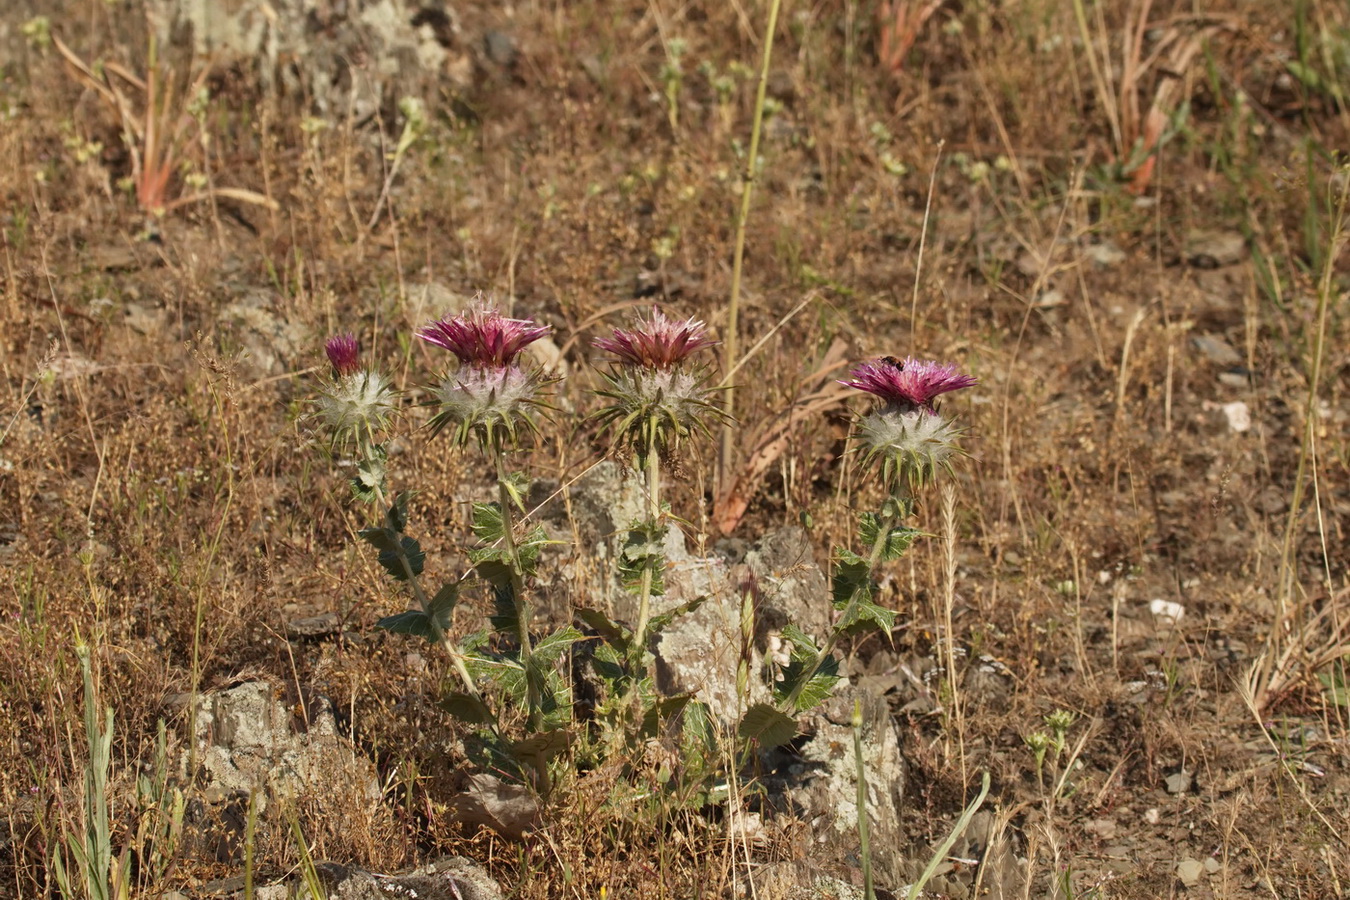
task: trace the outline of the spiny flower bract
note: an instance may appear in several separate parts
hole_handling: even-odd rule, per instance
[[[335,442],[351,438],[370,441],[376,431],[382,428],[395,410],[394,393],[390,384],[381,373],[361,367],[357,342],[353,333],[334,335],[325,342],[325,353],[334,370],[334,377],[326,386],[317,402],[320,416],[332,430]]]
[[[596,392],[610,402],[593,415],[612,430],[616,445],[630,448],[642,466],[653,452],[663,457],[676,455],[680,441],[694,432],[709,436],[708,419],[721,419],[722,413],[711,401],[708,366],[690,362],[693,354],[716,343],[707,337],[704,323],[691,318],[682,322],[669,318],[654,306],[648,318],[639,317],[634,328],[614,330],[612,337],[594,339],[593,345],[615,355],[610,372],[603,374],[607,387]]]
[[[460,361],[460,369],[443,379],[433,390],[440,409],[429,423],[433,434],[452,426],[454,443],[463,446],[474,438],[481,447],[497,452],[507,445],[517,443],[520,426],[535,432],[534,410],[543,404],[538,401],[539,377],[520,368],[518,358],[525,347],[549,333],[552,329],[527,319],[513,319],[488,306],[476,303],[463,313],[428,324],[416,334],[419,338],[453,352]]]
[[[876,395],[881,401],[881,406],[860,420],[857,433],[868,461],[881,461],[883,481],[891,491],[914,490],[933,480],[940,468],[950,470],[953,457],[962,452],[956,443],[963,431],[939,413],[935,400],[939,395],[978,384],[976,378],[958,371],[955,365],[908,357],[902,361],[888,357],[858,364],[850,373],[850,379],[839,383]]]

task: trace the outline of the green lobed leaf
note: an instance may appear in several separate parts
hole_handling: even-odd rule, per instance
[[[536,642],[533,648],[532,658],[538,660],[543,664],[551,665],[556,663],[573,644],[584,639],[584,635],[572,626],[567,626],[545,636]]]
[[[755,741],[764,749],[780,746],[792,740],[796,733],[796,721],[771,704],[760,703],[752,706],[746,712],[738,726],[738,736],[744,741]]]
[[[877,605],[870,597],[861,598],[835,626],[835,630],[841,634],[853,633],[874,627],[886,633],[893,629],[896,616],[895,611]]]
[[[845,609],[857,596],[871,596],[871,573],[866,561],[847,550],[840,550],[832,576],[832,603],[836,609]]]
[[[819,653],[819,647],[813,639],[794,624],[789,623],[783,626],[781,633],[782,638],[788,641],[793,647],[792,655],[795,659],[799,654],[805,658],[813,659]]]
[[[513,472],[508,474],[506,478],[502,483],[512,503],[522,512],[526,511],[524,498],[529,486],[529,478],[522,472]]]
[[[460,586],[458,582],[448,582],[439,589],[430,602],[429,607],[429,613],[442,630],[446,629],[450,626],[452,612],[459,598]]]
[[[626,647],[632,641],[632,632],[623,626],[610,620],[606,614],[599,610],[588,608],[577,608],[576,614],[582,621],[599,634],[605,643],[614,646],[622,645]]]
[[[386,520],[389,527],[400,533],[406,530],[408,519],[407,507],[413,492],[403,491],[397,494],[386,515]]]
[[[420,576],[423,570],[425,555],[416,539],[401,534],[397,549],[381,550],[376,560],[397,581],[408,581],[410,572],[412,577]]]
[[[648,635],[658,634],[676,619],[696,610],[710,599],[709,595],[700,595],[700,596],[680,604],[661,614],[651,617],[648,627]]]
[[[422,610],[410,610],[405,612],[381,618],[375,627],[395,633],[406,634],[423,637],[429,641],[435,642],[438,638],[429,617]]]
[[[888,531],[885,544],[880,557],[882,562],[896,560],[907,551],[917,538],[925,534],[921,531],[901,525],[891,527]],[[873,513],[864,513],[860,518],[859,534],[864,545],[870,548],[876,545],[883,518]]]
[[[620,554],[619,570],[623,586],[631,593],[640,593],[644,572],[650,572],[649,589],[650,596],[661,596],[664,592],[664,573],[666,565],[665,542],[668,526],[664,521],[648,519],[635,522],[629,528],[625,542]]]
[[[798,712],[813,708],[828,698],[834,687],[841,679],[839,672],[839,659],[831,655],[822,662],[820,667],[801,689],[794,701],[793,708]],[[774,696],[779,703],[783,703],[806,675],[815,658],[815,653],[808,658],[798,658],[794,653],[794,659],[781,671],[782,679],[774,685]]]
[[[692,700],[682,709],[680,717],[680,739],[683,762],[687,771],[692,775],[712,769],[719,757],[717,739],[718,729],[708,706],[704,701]]]
[[[479,540],[488,544],[494,544],[504,538],[504,521],[501,509],[496,503],[474,503],[472,507],[472,531]]]
[[[668,721],[683,712],[693,698],[693,694],[687,693],[660,698],[645,707],[642,718],[641,733],[644,738],[655,738],[660,734],[662,723]]]
[[[490,725],[494,720],[493,716],[482,700],[467,693],[461,692],[450,692],[439,701],[438,706],[444,711],[469,724],[482,725]]]
[[[386,456],[381,444],[371,448],[370,455],[358,464],[357,474],[350,480],[354,496],[364,502],[370,503],[378,499],[385,485],[386,473]]]

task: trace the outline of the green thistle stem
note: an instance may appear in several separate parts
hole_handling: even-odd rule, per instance
[[[442,646],[451,660],[452,666],[463,683],[468,693],[487,708],[480,691],[466,665],[463,653],[454,639],[439,629],[432,613],[430,600],[405,554],[399,553],[398,557],[415,600],[437,631]],[[359,449],[362,457],[369,460],[374,458],[374,446],[368,434],[363,432],[358,439]],[[377,509],[388,510],[383,484],[373,485]]]
[[[541,702],[538,686],[530,670],[532,647],[529,632],[531,618],[528,606],[524,598],[523,581],[523,568],[515,538],[514,505],[507,486],[508,480],[504,462],[504,454],[499,450],[493,453],[498,483],[499,504],[501,509],[503,528],[503,543],[510,560],[512,599],[516,612],[520,646],[520,662],[525,671],[527,691],[528,727],[532,732],[538,730]]]
[[[908,515],[913,510],[913,501],[903,487],[897,487],[891,498],[893,502],[887,504],[879,521],[877,534],[868,559],[868,570],[870,574],[876,571],[889,540],[891,530],[901,521],[902,515]],[[794,712],[797,698],[833,653],[842,634],[836,628],[831,633],[805,675],[797,683],[783,702],[783,709],[790,715]],[[840,617],[840,621],[850,621],[860,599],[855,595],[849,602]]]
[[[648,450],[642,461],[647,481],[648,516],[654,522],[661,513],[660,500],[660,487],[661,467],[659,453],[654,450],[654,440],[648,440]],[[651,606],[652,572],[649,566],[642,573],[635,651],[639,660],[646,647],[648,639],[647,632],[650,620]],[[649,428],[653,433],[656,428],[656,420],[651,420]]]

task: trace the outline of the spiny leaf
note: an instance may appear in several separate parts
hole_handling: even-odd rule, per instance
[[[648,635],[658,634],[677,618],[695,611],[710,599],[709,595],[700,595],[700,596],[678,605],[659,615],[651,617],[648,628]]]
[[[459,596],[460,587],[458,582],[448,582],[440,588],[429,604],[429,611],[430,615],[442,629],[448,628],[451,621],[451,616]]]
[[[410,610],[399,614],[383,617],[376,623],[376,627],[394,633],[406,634],[420,636],[432,642],[438,640],[430,618],[422,610]]]
[[[438,704],[440,708],[462,721],[470,724],[487,725],[494,721],[493,716],[482,700],[464,692],[449,692]]]
[[[885,545],[880,557],[881,561],[890,561],[898,558],[904,554],[918,537],[925,534],[919,530],[903,526],[893,526],[888,529]],[[866,513],[861,516],[860,527],[860,536],[865,546],[873,547],[878,540],[882,519],[874,513]]]
[[[694,694],[680,694],[672,696],[661,698],[652,703],[645,708],[643,715],[641,730],[642,735],[647,738],[653,738],[659,735],[662,723],[671,719],[683,712],[693,698]]]
[[[504,537],[504,522],[501,508],[495,503],[474,503],[472,507],[472,531],[479,540],[492,545]]]
[[[831,654],[822,662],[819,668],[800,690],[794,701],[794,710],[798,712],[813,708],[827,698],[840,680],[838,659]],[[792,661],[781,671],[782,679],[775,684],[774,695],[778,702],[783,703],[798,686],[810,668],[817,654],[799,657],[794,653]]]
[[[800,654],[808,658],[814,658],[819,652],[819,648],[814,640],[797,626],[790,623],[784,626],[781,631],[781,636],[792,645],[794,658]]]
[[[584,635],[576,629],[568,626],[547,635],[535,643],[532,656],[543,664],[551,665],[557,662],[570,646],[580,640],[584,640]]]
[[[888,635],[893,628],[897,612],[877,605],[869,596],[860,598],[852,608],[834,627],[839,634],[853,633],[874,626]]]
[[[832,602],[836,609],[845,609],[858,595],[871,596],[871,574],[867,562],[849,551],[840,549],[832,577]]]
[[[598,633],[605,643],[615,646],[622,645],[625,649],[632,639],[632,631],[610,620],[606,614],[599,610],[587,608],[578,608],[575,613],[579,618]]]
[[[749,708],[743,717],[738,727],[738,736],[744,741],[757,741],[761,748],[767,749],[788,743],[796,735],[796,724],[794,720],[771,704],[759,703]]]
[[[529,485],[528,477],[524,473],[514,472],[508,474],[506,478],[502,483],[511,501],[521,512],[525,512],[524,497]]]
[[[408,505],[413,492],[403,491],[397,494],[387,513],[386,517],[387,525],[397,532],[401,533],[406,530],[408,519]]]
[[[413,577],[421,574],[425,558],[425,554],[416,540],[401,534],[389,527],[361,529],[358,533],[359,537],[378,549],[378,563],[395,579],[401,581],[408,580],[410,570]]]

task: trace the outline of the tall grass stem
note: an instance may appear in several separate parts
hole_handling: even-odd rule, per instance
[[[753,113],[751,135],[742,182],[742,196],[736,223],[730,296],[727,311],[727,325],[724,337],[724,370],[730,372],[736,367],[738,350],[738,321],[746,235],[757,165],[771,59],[781,0],[771,0],[763,41],[763,50]],[[728,380],[724,395],[723,409],[725,416],[722,428],[717,481],[719,493],[724,493],[732,485],[733,441],[733,420],[735,408],[735,385]]]

